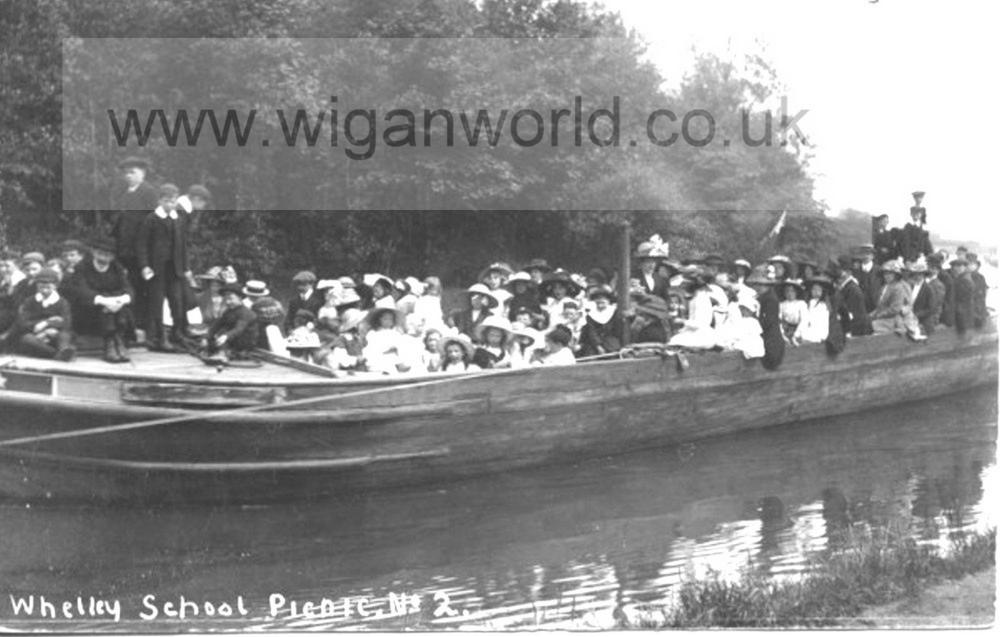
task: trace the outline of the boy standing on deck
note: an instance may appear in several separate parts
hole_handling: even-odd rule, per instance
[[[145,180],[151,164],[144,159],[135,156],[126,158],[117,165],[127,187],[114,197],[112,203],[114,209],[118,211],[112,222],[111,234],[115,241],[116,254],[119,261],[128,271],[130,284],[139,296],[134,301],[134,311],[140,325],[145,325],[147,304],[144,297],[145,286],[142,285],[141,268],[138,261],[138,241],[140,229],[146,216],[157,207],[157,190]]]
[[[164,326],[163,305],[166,298],[173,322],[173,339],[177,341],[183,338],[187,325],[184,298],[184,285],[194,285],[193,276],[189,268],[186,244],[186,218],[177,214],[176,208],[179,191],[174,184],[164,184],[160,188],[157,208],[146,216],[138,232],[137,257],[148,300],[148,310],[146,320],[147,334],[150,350],[172,352],[174,348]]]

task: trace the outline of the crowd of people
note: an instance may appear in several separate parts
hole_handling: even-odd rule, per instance
[[[73,360],[76,334],[103,336],[103,358],[112,363],[129,361],[129,349],[140,342],[155,352],[192,351],[212,361],[248,358],[261,349],[347,374],[361,371],[382,374],[449,372],[567,364],[616,356],[630,343],[657,343],[665,349],[738,351],[747,359],[761,359],[766,368],[778,367],[787,346],[824,342],[831,352],[841,351],[849,337],[892,332],[919,342],[944,324],[962,332],[986,325],[986,286],[977,257],[960,248],[954,259],[932,250],[917,214],[911,227],[890,231],[878,220],[873,227],[873,242],[824,265],[777,255],[756,266],[741,258],[730,262],[715,254],[678,261],[671,258],[667,245],[655,236],[637,246],[625,304],[618,302],[618,275],[596,267],[585,275],[550,266],[545,259],[533,259],[516,269],[506,262],[491,262],[462,294],[458,307],[444,308],[439,278],[391,277],[381,274],[320,277],[308,270],[293,276],[294,295],[284,303],[272,295],[266,280],[242,280],[233,266],[217,265],[195,276],[189,265],[186,242],[194,212],[208,207],[211,196],[206,188],[194,184],[184,195],[171,183],[154,188],[145,182],[147,163],[132,157],[120,165],[126,184],[110,237],[64,243],[59,257],[47,259],[41,253],[4,254],[0,267],[0,348],[30,356]]]

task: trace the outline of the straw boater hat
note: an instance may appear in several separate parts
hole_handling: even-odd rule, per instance
[[[638,244],[634,257],[636,260],[651,259],[658,259],[661,257],[653,252],[655,247],[653,243],[646,241]]]
[[[531,278],[530,274],[526,271],[518,271],[510,276],[504,286],[512,293],[512,289],[516,283],[521,282],[526,284],[530,287],[535,287],[535,283]]]
[[[566,286],[568,296],[573,297],[577,296],[582,289],[571,277],[570,273],[562,269],[557,269],[549,274],[542,282],[539,287],[541,293],[546,296],[551,296],[551,291],[554,284],[560,283]]]
[[[221,282],[223,281],[222,274],[222,266],[213,266],[204,273],[196,275],[195,278],[199,280],[216,281]]]
[[[355,308],[352,308],[345,310],[341,318],[341,323],[339,327],[339,332],[343,333],[359,327],[366,320],[368,313],[362,310]]]
[[[476,325],[473,331],[475,338],[479,341],[484,341],[483,336],[484,331],[488,328],[493,328],[498,329],[504,332],[506,338],[509,339],[512,329],[510,321],[503,317],[490,315],[486,317],[480,324]]]
[[[766,261],[769,263],[782,263],[786,265],[791,265],[792,261],[786,256],[778,254],[780,255],[775,255],[771,257]]]
[[[469,287],[465,292],[468,296],[479,295],[485,297],[487,304],[489,308],[495,308],[499,305],[499,301],[491,292],[488,287],[481,283],[476,283]]]
[[[462,334],[456,335],[447,335],[442,337],[438,343],[437,347],[440,354],[443,356],[450,344],[457,344],[463,349],[466,357],[470,357],[473,355],[475,347],[466,335]]]
[[[242,290],[244,295],[248,297],[259,297],[268,296],[270,292],[265,282],[258,280],[248,280]]]

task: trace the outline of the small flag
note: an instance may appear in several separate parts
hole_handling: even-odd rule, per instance
[[[767,237],[772,237],[778,235],[785,224],[787,217],[787,209],[781,213],[781,214],[777,221],[768,233]]]

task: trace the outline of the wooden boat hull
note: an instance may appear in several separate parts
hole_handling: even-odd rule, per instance
[[[0,494],[17,500],[262,501],[406,484],[506,470],[545,462],[611,454],[918,400],[997,382],[997,335],[995,329],[959,336],[947,330],[918,345],[892,335],[851,340],[843,353],[831,358],[820,345],[789,349],[782,367],[772,372],[730,353],[691,354],[685,370],[672,358],[652,357],[555,368],[522,370],[457,379],[303,380],[283,384],[230,382],[223,378],[192,381],[204,404],[176,406],[188,400],[186,384],[168,376],[75,376],[70,368],[34,368],[20,359],[16,369],[0,369],[6,388],[0,391],[0,436],[2,440],[151,419],[185,417],[185,421],[115,432],[0,447]]]

